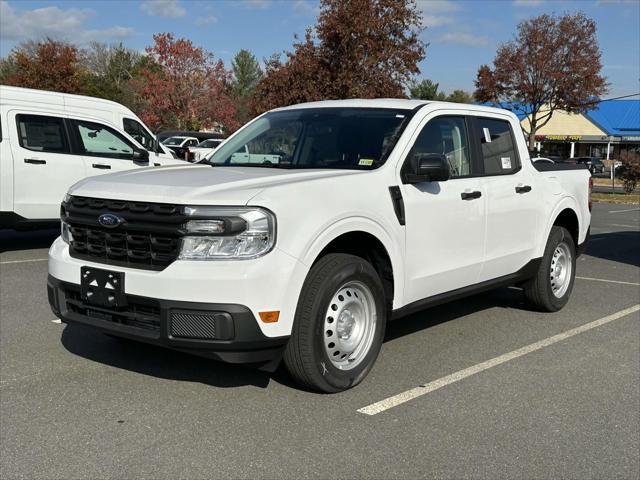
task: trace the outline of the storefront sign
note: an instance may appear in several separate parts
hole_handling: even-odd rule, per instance
[[[561,141],[565,142],[568,141],[570,142],[579,141],[582,139],[582,135],[536,135],[536,140],[541,141]]]
[[[640,136],[624,136],[620,138],[623,141],[636,142],[640,142]]]

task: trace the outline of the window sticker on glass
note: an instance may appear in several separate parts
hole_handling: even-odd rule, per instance
[[[502,168],[505,169],[510,169],[512,168],[511,159],[510,157],[501,157]]]
[[[372,166],[374,162],[374,160],[372,159],[366,159],[362,158],[364,159],[360,159],[358,165],[361,166]]]
[[[484,127],[483,130],[485,141],[486,143],[490,143],[492,141],[490,132],[488,128]]]

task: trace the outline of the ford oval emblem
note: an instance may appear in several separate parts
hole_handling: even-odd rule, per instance
[[[124,220],[113,214],[107,213],[101,215],[98,219],[99,224],[105,227],[110,228],[114,228],[120,225]]]

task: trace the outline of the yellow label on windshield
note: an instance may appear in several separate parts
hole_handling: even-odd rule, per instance
[[[369,166],[373,165],[374,161],[373,159],[364,159],[364,158],[359,160],[359,166]]]

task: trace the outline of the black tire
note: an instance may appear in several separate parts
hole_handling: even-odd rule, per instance
[[[346,390],[360,383],[366,376],[373,366],[381,348],[386,324],[386,305],[383,287],[378,275],[370,263],[359,257],[345,254],[328,254],[322,258],[313,266],[304,283],[297,306],[292,333],[284,355],[285,364],[292,377],[299,383],[310,389],[328,393],[333,393]],[[375,329],[371,345],[358,364],[349,370],[339,370],[331,361],[325,347],[325,315],[333,297],[340,288],[348,282],[361,282],[371,291],[376,310]]]
[[[558,311],[566,305],[571,294],[575,278],[576,262],[576,249],[574,241],[568,230],[563,227],[554,226],[551,230],[545,249],[544,254],[536,275],[524,284],[524,290],[525,296],[532,306],[539,311],[552,312]],[[551,274],[552,264],[556,250],[561,243],[567,246],[571,257],[571,269],[568,286],[565,291],[560,297],[553,293]]]

